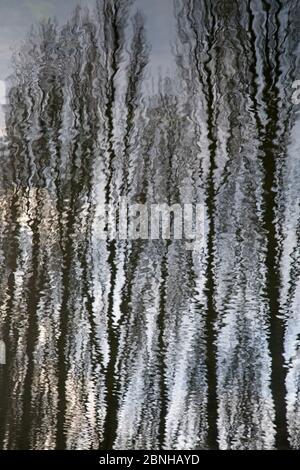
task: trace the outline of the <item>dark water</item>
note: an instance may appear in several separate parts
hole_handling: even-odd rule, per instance
[[[6,344],[6,365],[0,365],[0,446],[4,449],[162,449],[247,449],[300,448],[300,107],[293,101],[293,82],[300,78],[300,2],[272,0],[211,1],[177,0],[168,6],[174,23],[174,36],[170,42],[168,62],[169,73],[150,74],[153,58],[147,17],[135,10],[138,5],[126,0],[99,0],[95,11],[77,10],[61,28],[49,20],[36,28],[15,58],[6,105],[6,137],[1,141],[0,196],[0,338]],[[205,207],[205,237],[196,249],[187,251],[185,240],[100,239],[99,230],[101,204],[117,205],[120,195],[132,203],[200,204]],[[147,1],[147,16],[152,10]]]

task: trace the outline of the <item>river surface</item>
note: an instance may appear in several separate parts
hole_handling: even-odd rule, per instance
[[[300,449],[300,93],[296,92],[300,74],[300,1],[296,0],[154,0],[102,0],[72,12],[76,2],[22,1],[38,15],[26,16],[17,1],[1,2],[0,9],[20,31],[15,52],[0,58],[2,79],[9,74],[6,84],[5,124],[0,144],[0,342],[7,355],[0,365],[0,449]],[[202,207],[201,235],[188,247],[186,239],[104,236],[100,232],[103,203],[119,212],[120,197],[141,207],[158,204]],[[7,44],[13,43],[7,32]]]

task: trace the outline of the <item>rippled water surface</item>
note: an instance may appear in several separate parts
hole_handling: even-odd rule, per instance
[[[6,364],[0,364],[0,448],[9,449],[247,449],[300,448],[300,110],[294,85],[300,78],[300,2],[296,0],[160,0],[102,0],[71,11],[77,2],[41,2],[29,2],[35,8],[44,8],[42,16],[56,15],[59,20],[29,18],[35,25],[11,56],[5,110],[6,124],[0,144],[0,343],[6,350]],[[98,234],[103,203],[116,208],[121,196],[132,204],[198,204],[204,208],[204,236],[188,250],[184,239],[103,238]],[[17,2],[10,2],[19,25]],[[8,14],[8,2],[1,2],[0,11]]]

